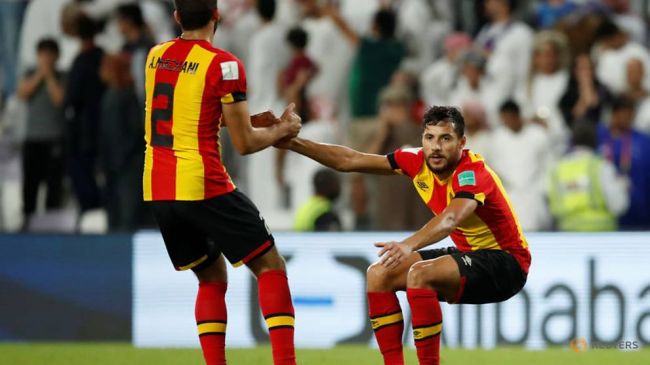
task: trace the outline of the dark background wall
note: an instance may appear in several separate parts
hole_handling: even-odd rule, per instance
[[[132,239],[130,235],[86,236],[70,236],[0,235],[0,341],[49,340],[76,340],[95,341],[100,340],[131,341]]]

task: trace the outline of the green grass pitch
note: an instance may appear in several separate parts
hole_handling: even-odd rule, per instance
[[[138,349],[126,344],[38,343],[10,344],[0,344],[0,363],[18,365],[71,365],[82,364],[105,365],[112,364],[198,365],[203,364],[200,350],[176,349]],[[650,365],[650,349],[634,352],[622,352],[615,350],[589,350],[585,352],[576,353],[566,349],[553,349],[542,351],[527,351],[516,348],[500,348],[493,350],[461,350],[443,349],[441,364],[446,365],[464,364],[479,365],[538,365],[559,365],[563,364],[578,365]],[[359,365],[382,364],[378,351],[362,346],[348,346],[325,350],[297,350],[298,364],[309,365],[331,364],[340,365]],[[238,349],[228,350],[228,360],[230,364],[272,365],[269,347],[259,347],[252,349]],[[408,350],[406,356],[406,364],[417,364],[414,350]]]

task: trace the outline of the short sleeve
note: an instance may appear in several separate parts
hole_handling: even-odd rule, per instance
[[[418,174],[424,162],[423,157],[423,153],[421,148],[405,148],[403,149],[399,149],[387,155],[391,168],[396,171],[412,178]]]
[[[228,59],[219,61],[218,69],[220,70],[221,76],[221,102],[224,104],[230,104],[246,100],[247,84],[245,69],[240,61],[234,57]]]
[[[486,201],[486,198],[493,189],[495,183],[489,172],[486,169],[482,163],[476,163],[458,167],[453,176],[452,186],[454,193],[454,198],[463,198],[476,200],[480,205],[484,205]]]

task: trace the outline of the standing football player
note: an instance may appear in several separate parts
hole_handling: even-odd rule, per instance
[[[246,99],[246,74],[240,61],[230,53],[213,47],[212,42],[219,19],[217,0],[175,0],[175,18],[184,32],[180,37],[153,47],[148,56],[146,66],[146,149],[143,182],[145,200],[149,202],[162,234],[170,259],[177,270],[193,270],[198,278],[199,284],[195,313],[200,341],[206,363],[210,365],[225,364],[225,338],[227,318],[225,299],[227,280],[224,256],[235,266],[247,265],[257,279],[259,290],[259,303],[269,329],[275,364],[295,365],[294,336],[294,312],[283,259],[274,246],[274,240],[256,206],[234,186],[221,161],[219,138],[220,121],[227,123],[234,146],[242,154],[250,154],[275,144],[282,139],[297,136],[301,126],[300,118],[293,112],[294,104],[287,108],[277,124],[264,128],[252,127]]]

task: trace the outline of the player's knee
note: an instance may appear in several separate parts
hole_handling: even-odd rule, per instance
[[[378,263],[374,263],[368,267],[366,274],[367,278],[367,285],[369,291],[381,291],[390,290],[390,278],[389,271],[382,265]]]
[[[431,278],[427,273],[426,264],[423,262],[418,262],[413,264],[409,270],[407,278],[407,286],[410,288],[426,288],[431,287]]]
[[[194,270],[196,276],[201,283],[216,282],[227,282],[227,273],[225,267],[217,260],[212,264],[200,270]]]
[[[284,258],[279,254],[277,250],[273,249],[262,256],[250,262],[248,266],[256,277],[263,273],[269,271],[286,271],[286,267]]]

